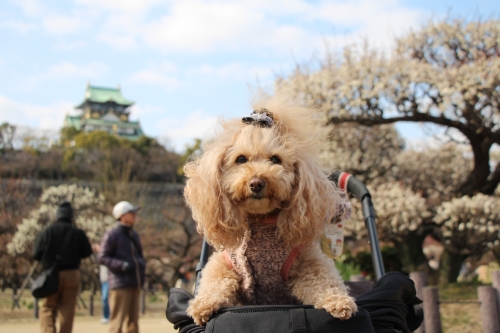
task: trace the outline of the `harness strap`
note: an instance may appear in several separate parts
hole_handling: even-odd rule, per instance
[[[288,281],[288,275],[291,268],[295,259],[300,253],[304,247],[304,245],[303,245],[293,248],[293,249],[287,258],[283,265],[281,269],[281,276],[284,281]]]
[[[268,225],[275,224],[277,223],[278,215],[279,214],[276,214],[268,216],[260,221],[260,222]]]
[[[234,267],[232,262],[229,256],[229,255],[225,249],[223,253],[225,261],[228,268],[229,269],[233,269]]]

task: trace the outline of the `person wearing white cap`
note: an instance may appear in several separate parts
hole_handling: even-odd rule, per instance
[[[145,281],[145,261],[142,251],[142,247],[138,233],[132,228],[136,222],[136,214],[139,208],[126,201],[121,201],[114,206],[112,213],[117,220],[117,226],[105,234],[102,240],[98,257],[100,263],[108,267],[109,271],[108,278],[110,312],[111,311],[109,333],[121,333],[122,326],[125,324],[125,332],[130,333],[139,333],[139,327],[138,326],[140,293]]]

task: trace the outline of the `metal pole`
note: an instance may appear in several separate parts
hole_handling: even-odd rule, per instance
[[[377,281],[385,274],[384,266],[379,244],[375,222],[375,214],[370,196],[369,195],[365,195],[362,200],[362,205],[363,215],[365,218],[365,225],[368,231],[369,240],[371,251],[374,270]]]
[[[38,319],[39,317],[39,310],[38,299],[36,298],[34,298],[34,315],[35,319]]]
[[[198,290],[199,284],[201,277],[201,273],[206,264],[208,260],[209,253],[209,249],[210,247],[206,240],[204,238],[202,245],[201,253],[200,256],[200,260],[197,265],[196,268],[196,281],[194,295],[196,296]]]
[[[92,316],[94,315],[94,295],[91,293],[89,297],[89,315]]]
[[[18,303],[29,281],[38,265],[38,261],[35,261],[32,265],[28,274],[24,280],[22,286],[21,285],[21,290],[18,296],[16,297],[14,293],[13,300],[14,302],[12,308],[13,310],[16,305],[19,309],[20,308],[19,303]]]
[[[149,290],[149,286],[148,282],[146,282],[143,289],[141,300],[141,313],[144,314],[146,313],[146,303],[147,291]]]

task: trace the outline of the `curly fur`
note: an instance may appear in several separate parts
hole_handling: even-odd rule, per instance
[[[292,246],[311,242],[324,231],[324,224],[332,219],[336,212],[336,206],[331,203],[339,201],[339,191],[333,183],[327,180],[325,173],[318,162],[316,151],[320,145],[318,127],[310,109],[290,104],[281,97],[275,97],[254,105],[255,109],[265,107],[273,112],[276,125],[271,128],[262,128],[245,124],[238,118],[221,122],[221,129],[214,137],[203,145],[203,154],[185,166],[184,171],[188,179],[184,193],[187,201],[191,208],[200,233],[205,235],[210,244],[218,248],[228,248],[236,246],[242,238],[248,212],[267,213],[277,208],[281,209],[278,221],[279,233],[286,243]],[[261,202],[242,204],[250,195],[247,184],[248,180],[256,176],[263,178],[269,186],[269,205],[264,208]],[[243,165],[236,165],[234,161],[238,155],[253,156],[256,151],[254,159]],[[282,160],[282,165],[272,165],[268,159],[273,155],[278,155]]]
[[[275,125],[269,128],[245,124],[239,118],[220,122],[221,127],[214,137],[204,143],[202,154],[185,166],[184,171],[188,179],[184,193],[197,224],[198,231],[217,249],[234,249],[240,244],[252,218],[278,211],[277,234],[287,247],[292,248],[301,245],[316,246],[315,242],[324,231],[326,226],[339,212],[338,204],[344,201],[336,185],[329,180],[317,157],[317,150],[320,146],[321,138],[314,112],[291,103],[283,96],[275,96],[254,104],[254,109],[266,108],[273,113]],[[315,305],[326,309],[336,316],[344,319],[350,317],[356,308],[332,263],[320,269],[325,260],[321,259],[310,267],[319,267],[314,281],[319,283],[313,293],[325,294],[324,288],[333,283],[335,292],[327,299],[315,294],[304,299],[305,278],[313,277],[296,270],[304,260],[311,261],[309,252],[321,257],[321,252],[306,249],[292,269],[291,274],[296,277],[289,285],[302,301],[313,301]],[[198,324],[204,323],[214,311],[223,306],[236,305],[235,290],[239,280],[232,271],[222,264],[220,254],[215,254],[205,269],[199,293],[188,310]],[[248,185],[253,178],[263,179],[266,185],[262,194],[257,198]],[[246,156],[246,163],[236,163],[238,156]],[[277,156],[282,163],[273,163],[272,156]],[[210,284],[217,288],[208,291]]]

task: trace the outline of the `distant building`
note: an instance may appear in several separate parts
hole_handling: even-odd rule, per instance
[[[120,86],[113,88],[98,87],[87,84],[84,99],[79,105],[74,107],[82,111],[81,115],[74,116],[66,115],[64,126],[69,127],[73,127],[84,132],[103,131],[131,140],[135,140],[144,135],[140,125],[138,121],[129,121],[130,112],[128,109],[134,102],[123,97],[121,91]]]

